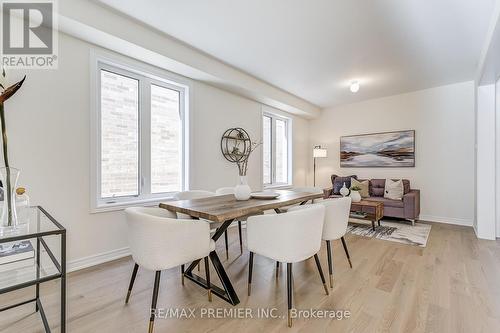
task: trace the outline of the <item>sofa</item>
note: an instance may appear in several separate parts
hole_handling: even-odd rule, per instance
[[[384,203],[384,216],[410,220],[414,224],[419,217],[420,211],[420,190],[416,189],[411,189],[409,180],[403,179],[403,184],[404,192],[402,200],[395,200],[384,198],[385,179],[369,179],[369,197],[362,198],[362,200],[376,201]],[[334,193],[334,185],[339,183],[335,183],[335,179],[340,176],[334,175],[331,176],[332,184],[332,188],[323,189],[324,198],[330,198],[341,197],[341,195]],[[351,176],[352,177],[360,181],[364,181],[366,179],[358,179],[356,175]],[[343,179],[346,177],[342,177],[338,179]]]

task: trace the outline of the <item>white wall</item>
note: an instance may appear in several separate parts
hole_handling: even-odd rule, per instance
[[[495,166],[496,162],[495,143],[496,122],[495,121],[495,84],[491,85],[479,86],[477,89],[477,158],[476,162],[477,164],[477,192],[476,197],[477,213],[476,217],[477,223],[475,227],[478,238],[495,239],[496,186],[495,179]]]
[[[11,165],[21,170],[20,183],[26,186],[33,204],[41,204],[68,229],[68,260],[73,263],[70,268],[94,263],[96,259],[108,259],[125,254],[127,245],[124,217],[121,211],[94,214],[90,214],[89,190],[90,126],[90,52],[98,47],[61,33],[59,39],[59,70],[10,71],[10,80],[19,79],[25,72],[28,78],[21,90],[5,104],[9,139]],[[231,126],[240,126],[247,129],[254,139],[260,138],[261,104],[235,95],[199,82],[193,82],[193,105],[191,109],[191,188],[214,190],[218,187],[236,185],[237,168],[225,161],[220,152],[220,137],[225,129]],[[307,155],[307,120],[292,116],[294,124],[303,134],[294,141],[294,152],[297,157]],[[251,159],[249,181],[252,188],[259,189],[262,170],[260,150]],[[304,185],[308,166],[297,161],[295,165],[294,180],[297,185]],[[104,253],[108,255],[97,258],[92,257]]]
[[[335,173],[341,175],[357,174],[361,178],[409,178],[413,188],[421,189],[421,219],[468,225],[472,225],[474,216],[474,82],[465,82],[425,90],[346,105],[323,111],[320,117],[311,121],[310,126],[311,145],[321,144],[328,148],[328,158],[317,160],[317,184],[330,187],[330,174]],[[401,130],[416,129],[416,168],[339,168],[339,136],[358,134]]]
[[[257,141],[261,141],[262,129],[261,115],[263,106],[257,103],[202,83],[197,82],[194,87],[194,93],[195,103],[192,115],[191,137],[193,141],[193,161],[191,171],[191,187],[194,188],[214,190],[222,186],[235,186],[238,176],[237,167],[224,159],[220,152],[220,138],[226,129],[233,127],[243,127],[248,131],[250,136]],[[266,110],[282,114],[292,119],[293,133],[293,185],[305,185],[307,172],[308,126],[308,120],[265,106]],[[248,176],[249,184],[253,189],[260,189],[262,182],[262,156],[260,147],[251,157]]]

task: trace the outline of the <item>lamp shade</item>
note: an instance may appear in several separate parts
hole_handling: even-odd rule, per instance
[[[326,148],[322,148],[319,146],[317,146],[313,148],[313,156],[314,158],[318,158],[327,157],[327,150]]]

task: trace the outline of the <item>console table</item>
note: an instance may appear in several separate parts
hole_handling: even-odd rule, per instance
[[[29,240],[32,244],[35,250],[35,257],[32,265],[16,269],[8,270],[0,273],[0,295],[6,293],[35,285],[35,297],[1,308],[0,312],[8,310],[30,303],[35,303],[35,311],[39,312],[46,333],[51,331],[40,297],[40,284],[51,280],[60,279],[60,332],[65,333],[66,329],[66,229],[59,223],[46,211],[40,206],[27,208],[25,212],[22,222],[27,224],[12,233],[0,236],[0,243],[7,243],[25,240]],[[55,237],[59,238],[59,242],[60,248],[55,251],[49,247],[46,239],[51,236],[49,243],[54,240]],[[59,254],[57,257],[54,252]]]

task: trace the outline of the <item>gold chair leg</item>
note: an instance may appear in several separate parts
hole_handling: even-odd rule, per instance
[[[323,285],[326,295],[330,295],[329,294],[328,288],[325,282]]]

